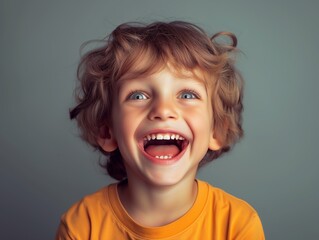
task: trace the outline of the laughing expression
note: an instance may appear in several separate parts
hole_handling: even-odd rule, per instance
[[[164,69],[150,76],[136,79],[124,80],[120,84],[117,96],[113,104],[112,115],[112,126],[110,130],[112,138],[115,140],[123,158],[128,177],[159,185],[168,185],[175,184],[187,178],[195,178],[199,163],[206,153],[208,149],[215,150],[219,148],[217,142],[213,137],[213,121],[210,91],[206,87],[205,82],[194,77],[181,77],[174,74],[168,68]]]

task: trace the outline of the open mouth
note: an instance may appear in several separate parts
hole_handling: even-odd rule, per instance
[[[155,134],[150,134],[144,137],[143,142],[143,146],[144,152],[153,157],[159,159],[171,159],[177,156],[185,149],[188,144],[188,140],[178,134],[174,133],[157,133]]]

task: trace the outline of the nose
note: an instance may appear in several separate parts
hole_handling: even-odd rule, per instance
[[[177,119],[178,115],[178,113],[176,105],[172,99],[156,99],[152,104],[151,109],[148,116],[150,120],[160,120],[162,121],[170,119]]]

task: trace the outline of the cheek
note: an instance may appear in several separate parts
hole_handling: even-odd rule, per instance
[[[194,137],[196,140],[200,139],[200,141],[195,141],[196,145],[196,148],[201,149],[203,148],[205,152],[207,150],[208,146],[206,146],[206,141],[209,141],[213,135],[213,121],[212,110],[207,107],[200,107],[202,108],[197,108],[187,112],[187,121],[190,126],[192,133],[193,131]]]
[[[207,127],[212,128],[213,122],[212,109],[209,108],[209,106],[203,106],[201,107],[197,107],[189,109],[185,112],[185,116],[194,124],[196,124],[196,127],[199,128],[205,128],[207,131]]]
[[[124,135],[127,131],[128,126],[127,125],[126,120],[127,122],[127,117],[124,117],[124,114],[121,108],[117,106],[118,107],[115,107],[112,113],[113,119],[112,117],[113,125],[113,130],[118,144],[122,144],[121,143],[125,137]]]
[[[122,144],[127,144],[127,142],[131,141],[132,137],[134,137],[135,132],[138,125],[139,120],[139,116],[135,114],[135,112],[126,108],[123,107],[118,109],[114,115],[115,115],[113,119],[114,123],[114,130],[119,144],[124,145]]]

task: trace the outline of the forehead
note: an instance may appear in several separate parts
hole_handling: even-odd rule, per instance
[[[147,69],[143,71],[137,71],[137,69],[132,69],[128,71],[125,75],[120,78],[117,84],[118,88],[120,88],[123,84],[128,82],[129,81],[140,79],[140,80],[144,79],[145,80],[150,79],[157,76],[157,74],[158,74],[165,69],[177,79],[175,80],[181,80],[179,81],[190,79],[194,82],[199,84],[203,84],[206,88],[208,88],[210,80],[209,79],[208,73],[198,68],[192,69],[186,69],[185,67],[176,65],[169,62],[168,63],[160,65],[159,64],[152,68]]]
[[[175,68],[174,66],[169,66],[169,69],[170,71],[175,77],[180,78],[187,78],[192,79],[196,81],[205,85],[208,80],[206,75],[207,75],[204,71],[198,68],[191,69],[187,69],[183,67],[179,67]]]

